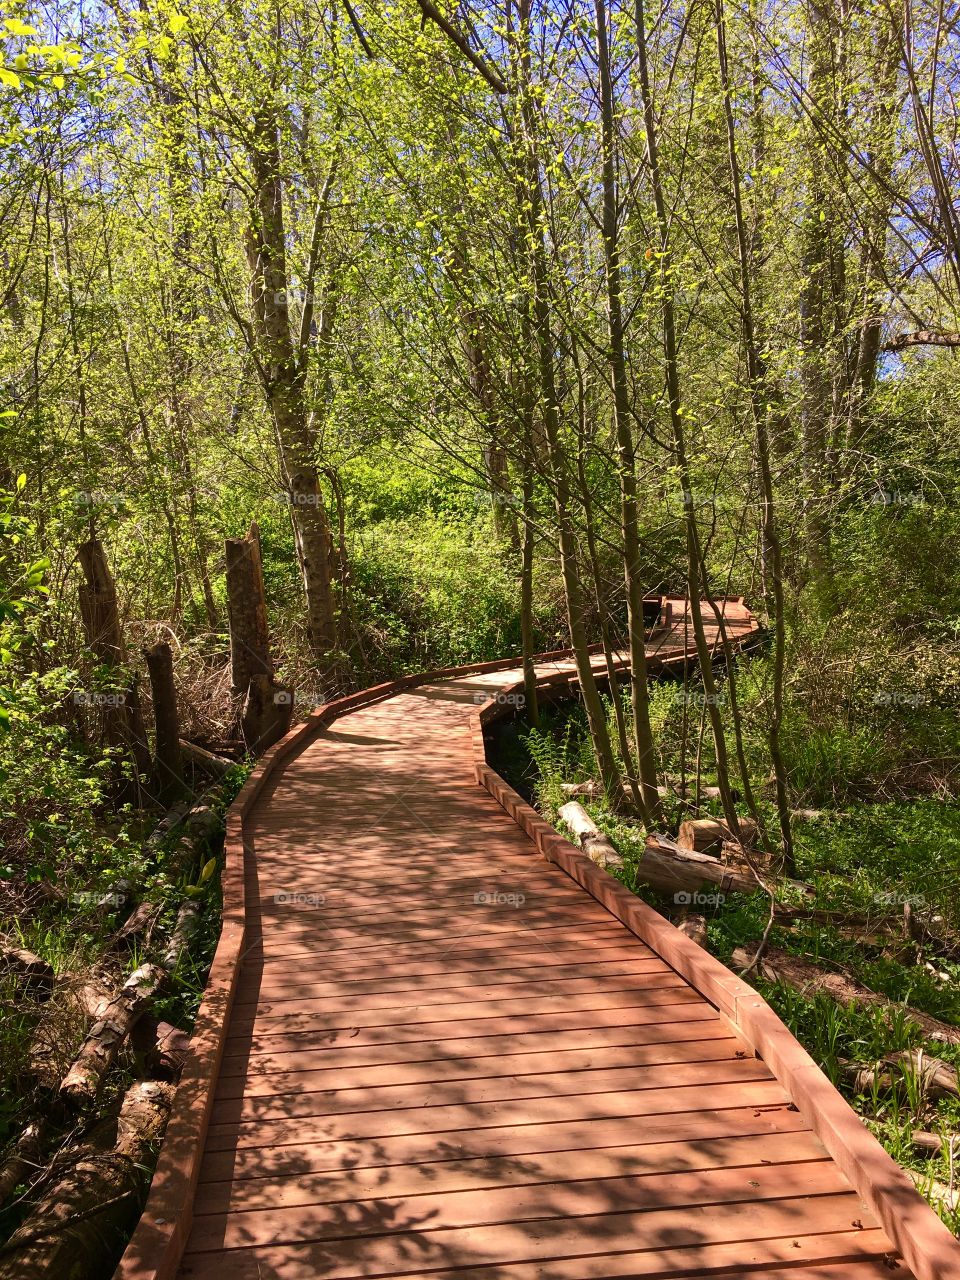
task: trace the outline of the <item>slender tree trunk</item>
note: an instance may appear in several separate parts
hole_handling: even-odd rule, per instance
[[[239,700],[246,696],[251,679],[261,675],[273,680],[274,668],[271,654],[260,551],[259,530],[253,523],[244,538],[225,540],[226,579],[231,645],[231,682],[234,694]]]
[[[628,624],[634,740],[637,757],[642,814],[649,825],[661,818],[654,742],[650,722],[643,598],[646,590],[640,576],[640,551],[634,433],[631,425],[622,304],[622,279],[619,238],[618,194],[615,169],[614,102],[608,40],[605,0],[595,0],[602,150],[602,229],[606,275],[609,350],[608,360],[613,399],[621,503],[620,509]]]
[[[742,332],[748,368],[750,406],[754,429],[755,453],[761,493],[761,525],[764,553],[767,614],[773,624],[773,701],[768,728],[768,744],[774,772],[784,870],[793,878],[796,874],[786,768],[780,742],[783,715],[786,637],[782,552],[776,516],[768,430],[768,378],[753,300],[753,277],[756,261],[756,242],[749,244],[742,194],[741,174],[737,148],[727,51],[724,0],[715,0],[718,58],[723,96],[732,200],[738,251]],[[733,660],[724,634],[728,665]],[[750,780],[744,775],[745,788]]]
[[[183,787],[183,772],[180,748],[180,733],[172,650],[168,642],[160,642],[144,651],[151,685],[156,740],[154,766],[154,781],[162,807],[168,808]]]
[[[521,604],[521,642],[526,718],[531,726],[539,727],[540,719],[534,656],[535,651],[533,606],[534,602],[533,582],[535,539],[535,529],[533,505],[534,489],[534,479],[532,466],[525,457],[522,482]]]
[[[554,367],[555,351],[552,329],[548,263],[542,218],[543,202],[536,149],[536,124],[530,87],[530,0],[521,0],[519,9],[520,29],[520,102],[523,149],[519,203],[525,217],[532,291],[532,316],[540,389],[540,398],[556,512],[561,567],[571,641],[595,754],[608,803],[616,810],[623,807],[623,787],[610,739],[604,708],[593,672],[585,621],[584,599],[578,561],[576,536],[571,511],[567,460],[562,442],[558,392]]]
[[[659,246],[659,286],[667,396],[673,445],[673,461],[680,484],[685,517],[688,592],[690,613],[704,690],[706,710],[711,726],[716,758],[717,777],[725,817],[734,834],[738,834],[739,826],[730,783],[727,747],[712,668],[712,655],[706,638],[702,610],[702,556],[682,419],[681,392],[670,247],[670,226],[659,160],[655,113],[649,69],[645,24],[644,0],[636,0],[635,13],[639,73],[650,182],[655,204]]]
[[[835,53],[833,0],[807,0],[811,49],[809,90],[814,116],[811,144],[811,162],[801,234],[803,280],[800,295],[801,399],[802,452],[805,495],[805,524],[807,559],[822,607],[831,610],[832,556],[829,504],[831,500],[833,391],[832,379],[835,356],[835,339],[832,311],[833,292],[832,247],[834,216],[828,146],[824,136],[835,119]]]
[[[286,251],[278,125],[272,106],[259,108],[254,118],[254,142],[250,152],[254,189],[252,222],[247,234],[246,249],[251,278],[254,327],[260,352],[259,369],[274,423],[306,598],[308,630],[315,655],[328,666],[339,641],[335,592],[333,543],[320,484],[316,452],[317,444],[309,422],[306,405],[304,353],[296,350],[290,329]]]

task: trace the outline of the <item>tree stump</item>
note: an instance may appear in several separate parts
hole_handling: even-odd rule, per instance
[[[149,674],[153,702],[156,742],[153,769],[154,782],[161,804],[168,808],[183,787],[183,775],[178,714],[172,650],[168,642],[160,642],[144,651]]]

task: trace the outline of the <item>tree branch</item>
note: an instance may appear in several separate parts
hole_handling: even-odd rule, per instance
[[[423,14],[437,25],[480,73],[494,91],[500,94],[508,94],[508,86],[498,73],[478,54],[470,46],[467,40],[440,12],[429,0],[416,0]]]
[[[960,346],[960,332],[944,332],[923,330],[913,332],[903,333],[885,343],[882,349],[886,352],[896,352],[912,346],[938,346],[955,348]]]

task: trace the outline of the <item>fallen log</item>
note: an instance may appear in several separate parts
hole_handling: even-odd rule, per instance
[[[163,970],[152,964],[145,964],[131,974],[99,1020],[91,1027],[72,1065],[60,1084],[58,1096],[74,1109],[95,1101],[105,1076],[114,1062],[133,1025],[143,1012],[166,976]]]
[[[585,809],[578,802],[571,802],[561,807],[558,815],[568,828],[576,835],[584,853],[598,865],[606,869],[619,869],[623,867],[623,860],[610,840],[600,830]]]
[[[189,1034],[170,1023],[145,1015],[136,1024],[131,1034],[131,1046],[143,1061],[144,1068],[152,1077],[173,1082],[177,1081],[191,1051]]]
[[[41,1169],[41,1155],[46,1125],[41,1121],[33,1121],[21,1133],[0,1166],[0,1206],[4,1205],[17,1186],[27,1181]]]
[[[724,820],[708,818],[686,820],[680,825],[677,843],[680,848],[703,853],[719,853],[723,848],[724,843],[736,839],[728,825]],[[756,841],[758,831],[756,822],[749,818],[739,818],[740,836],[739,843],[750,848]]]
[[[940,1135],[929,1131],[919,1130],[914,1130],[912,1136],[912,1144],[917,1150],[931,1154],[939,1153],[949,1142],[953,1141],[958,1151],[960,1151],[960,1137],[955,1136],[945,1139]]]
[[[155,1046],[149,1060],[153,1069],[158,1072],[162,1072],[172,1080],[177,1080],[189,1057],[191,1050],[190,1035],[180,1028],[166,1022],[162,1021],[157,1023],[155,1034]]]
[[[145,1181],[143,1168],[163,1133],[173,1094],[172,1085],[155,1081],[136,1082],[126,1093],[118,1115],[97,1123],[82,1146],[63,1153],[36,1207],[0,1250],[0,1280],[95,1280],[111,1273],[127,1234],[139,1214]]]
[[[52,990],[55,976],[53,968],[39,956],[29,950],[21,948],[4,949],[0,950],[0,979],[12,978],[21,994],[34,996],[39,999],[46,999]]]
[[[92,1022],[101,1018],[110,1004],[116,983],[104,973],[96,971],[82,977],[66,973],[59,975],[32,1035],[27,1057],[27,1073],[35,1084],[47,1094],[54,1094],[71,1063],[74,1046],[82,1042]]]
[[[679,931],[699,946],[706,947],[707,937],[707,923],[705,917],[699,914],[689,914],[677,922],[676,926]]]
[[[921,1194],[935,1207],[939,1207],[950,1212],[955,1212],[960,1205],[960,1189],[952,1188],[945,1184],[936,1180],[932,1180],[922,1172],[907,1170],[908,1174]]]
[[[195,768],[217,779],[223,778],[232,768],[236,767],[236,761],[214,753],[196,743],[180,737],[179,742],[181,754]]]
[[[156,851],[182,822],[191,808],[191,803],[188,799],[178,803],[170,808],[159,822],[145,843],[146,848],[150,851]]]
[[[912,1073],[919,1083],[924,1095],[934,1100],[960,1096],[957,1073],[949,1064],[920,1050],[905,1050],[885,1056],[875,1067],[852,1064],[848,1070],[855,1087],[859,1092],[867,1092],[874,1088],[891,1091],[904,1086],[907,1073]]]
[[[183,876],[191,879],[197,863],[212,843],[223,832],[223,820],[206,802],[202,801],[192,807],[183,820],[183,832],[177,842],[168,852],[165,863],[165,871],[173,880]]]
[[[953,1026],[909,1006],[905,1006],[867,988],[842,973],[827,971],[808,959],[794,956],[774,948],[768,948],[755,971],[770,982],[780,982],[805,995],[823,993],[842,1004],[865,1004],[891,1012],[903,1013],[920,1028],[928,1037],[954,1044],[960,1044],[960,1027]],[[756,948],[738,948],[732,955],[731,967],[744,968],[752,961]]]
[[[206,845],[223,831],[223,819],[211,807],[206,801],[201,801],[192,807],[184,819],[184,824],[194,844],[198,846]]]
[[[604,793],[601,785],[594,780],[588,780],[577,783],[562,783],[559,788],[563,794],[571,798],[585,797],[593,799],[601,799]]]
[[[189,900],[183,903],[179,909],[174,928],[162,959],[164,969],[172,973],[177,969],[183,957],[189,950],[190,945],[199,928],[200,920],[199,906],[196,902]]]
[[[662,893],[673,894],[675,901],[693,905],[697,894],[706,887],[713,887],[717,893],[734,892],[753,892],[759,887],[754,874],[724,864],[718,859],[706,854],[682,848],[666,837],[654,833],[647,837],[643,855],[637,866],[637,877]]]
[[[561,783],[561,790],[565,796],[572,798],[586,797],[593,799],[602,799],[604,794],[602,786],[593,780],[577,783]],[[686,784],[671,782],[657,787],[657,792],[661,799],[678,799],[695,794],[695,784],[689,780]],[[719,787],[702,785],[699,790],[699,796],[701,800],[719,799],[721,794]],[[632,794],[628,786],[624,786],[624,795],[632,801]]]
[[[114,935],[111,943],[116,947],[130,948],[149,945],[161,909],[156,903],[144,902],[139,904]]]

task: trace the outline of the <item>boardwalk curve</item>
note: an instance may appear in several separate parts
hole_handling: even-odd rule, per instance
[[[223,929],[146,1210],[117,1271],[117,1280],[307,1280],[373,1276],[470,1280],[587,1280],[591,1277],[749,1275],[770,1279],[871,1280],[893,1274],[931,1280],[960,1276],[960,1246],[756,992],[559,837],[486,763],[483,731],[522,686],[515,660],[405,679],[329,704],[277,745],[248,781],[228,816]],[[688,628],[681,601],[666,602],[648,649],[652,669],[686,662]],[[538,659],[542,687],[568,684],[575,673],[568,654]],[[727,601],[723,617],[736,644],[757,629],[742,601]]]

